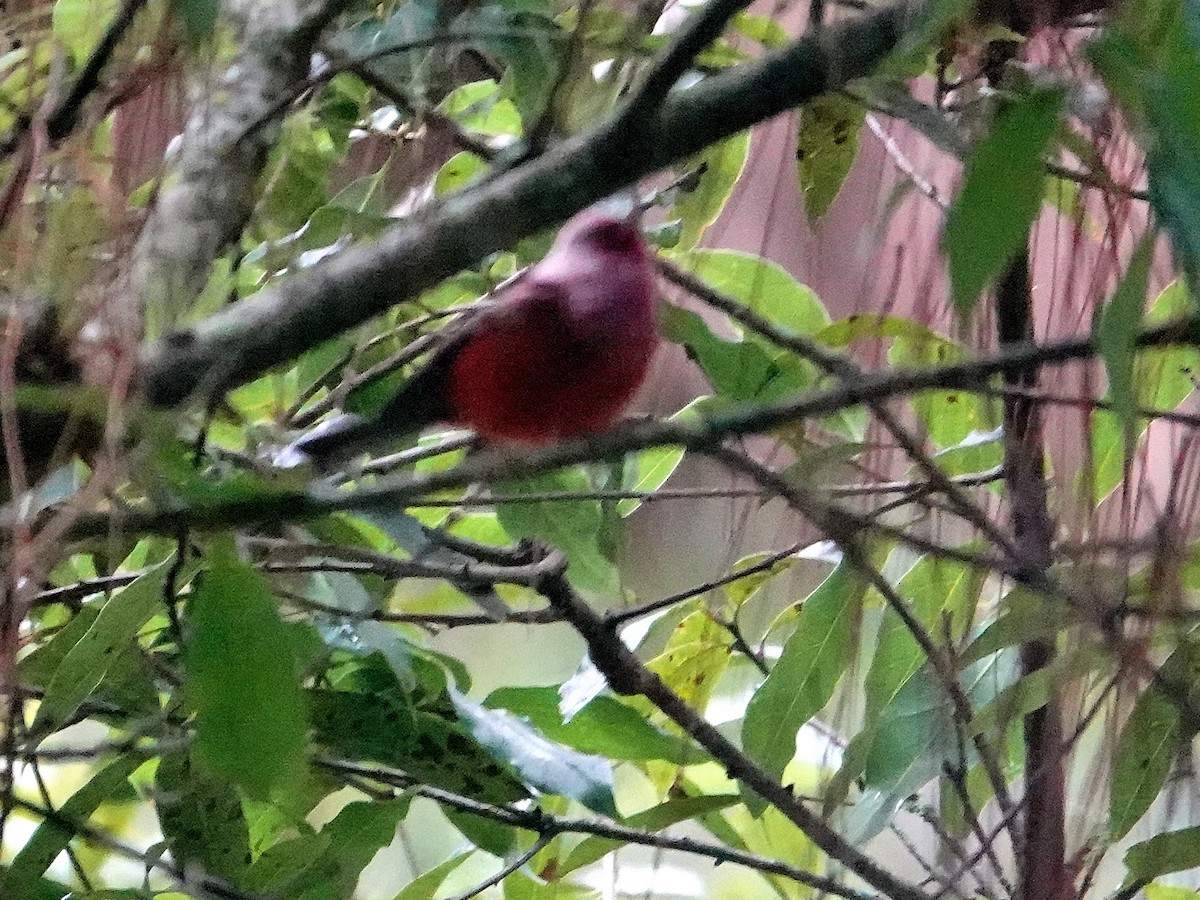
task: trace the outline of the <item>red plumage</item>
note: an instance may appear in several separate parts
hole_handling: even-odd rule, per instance
[[[465,425],[492,442],[546,443],[604,430],[621,414],[644,379],[658,343],[654,256],[631,220],[587,210],[564,225],[547,256],[498,294],[495,305],[468,321],[372,420],[344,415],[297,441],[292,447],[322,463],[368,449],[382,440],[440,421]]]

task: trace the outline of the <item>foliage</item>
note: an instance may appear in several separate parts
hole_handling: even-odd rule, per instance
[[[303,40],[316,41],[268,109],[204,162],[212,169],[250,137],[265,134],[251,208],[172,324],[198,328],[160,343],[184,358],[193,337],[269,292],[355,266],[352,245],[405,245],[402,219],[419,203],[461,204],[506,172],[533,179],[560,145],[593,139],[678,41],[624,5],[523,0],[296,5],[328,14],[310,36],[282,14],[266,37],[211,0],[56,0],[41,18],[3,20],[23,36],[0,56],[0,289],[12,302],[0,371],[4,475],[2,673],[10,704],[0,749],[16,772],[0,803],[0,895],[6,898],[349,897],[596,897],[609,860],[664,848],[703,878],[705,897],[925,896],[873,841],[920,833],[915,852],[956,894],[1007,897],[1034,876],[1016,846],[1043,772],[1066,766],[1072,817],[1101,782],[1108,795],[1070,828],[1064,900],[1108,859],[1120,873],[1094,895],[1198,896],[1165,877],[1200,867],[1198,825],[1162,816],[1199,728],[1195,618],[1200,575],[1193,492],[1175,485],[1152,521],[1130,509],[1142,485],[1133,470],[1167,420],[1195,429],[1182,407],[1200,370],[1192,295],[1200,252],[1200,7],[1192,0],[1124,4],[1086,50],[1146,157],[1150,205],[1177,260],[1178,278],[1158,284],[1164,242],[1150,224],[1107,236],[1092,342],[1044,339],[1014,364],[962,323],[989,323],[982,301],[1048,220],[1085,234],[1105,215],[1144,203],[1104,168],[1107,133],[1076,116],[1074,67],[989,81],[976,62],[1015,35],[964,20],[914,32],[878,75],[803,103],[794,131],[797,153],[776,186],[801,198],[811,228],[835,218],[879,105],[964,161],[941,239],[954,313],[833,315],[820,294],[764,255],[710,246],[762,156],[757,130],[718,135],[642,189],[663,264],[701,282],[693,298],[664,305],[661,334],[708,392],[664,415],[567,448],[474,452],[447,426],[329,475],[272,465],[279,446],[338,407],[369,415],[418,367],[428,339],[548,249],[511,209],[521,240],[371,321],[306,346],[290,363],[239,381],[209,403],[154,410],[134,401],[138,348],[121,329],[120,301],[144,261],[131,216],[178,186],[183,142],[127,185],[117,177],[133,114],[144,127],[174,113],[142,102],[154,77],[188,80],[219,120],[237,74]],[[1013,373],[1082,357],[1102,359],[1107,386],[1079,399],[1084,435],[1033,511],[1011,481],[1020,404],[1054,400],[1014,390]],[[644,574],[668,555],[651,516],[681,499],[747,515],[786,509],[806,521],[729,534],[713,570]],[[674,103],[792,43],[792,23],[730,9],[724,36],[694,48],[681,81],[650,106]],[[1070,756],[1036,757],[1029,724],[1043,714],[1063,717]],[[1039,514],[1052,518],[1044,566],[1022,556],[1009,531]],[[724,489],[675,490],[704,457],[739,473]],[[52,134],[55,107],[98,61],[105,73]],[[1194,472],[1194,433],[1178,431],[1176,469]],[[76,343],[64,354],[37,334],[47,320]],[[897,70],[936,85],[931,106]],[[704,516],[672,512],[673,524],[702,533]],[[1047,195],[1048,163],[1067,190]],[[627,895],[653,895],[647,875]],[[547,178],[544,191],[583,192]]]

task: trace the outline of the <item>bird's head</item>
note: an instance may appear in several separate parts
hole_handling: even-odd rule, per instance
[[[599,255],[616,254],[623,256],[644,257],[648,252],[635,218],[618,216],[602,212],[588,212],[576,217],[565,225],[556,242],[560,245]]]

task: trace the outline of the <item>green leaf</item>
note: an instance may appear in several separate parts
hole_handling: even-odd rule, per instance
[[[909,569],[896,586],[896,593],[907,603],[914,618],[931,634],[941,634],[944,618],[948,618],[956,634],[964,627],[979,595],[984,576],[976,569],[954,561],[924,555]],[[925,664],[925,654],[900,616],[889,606],[883,614],[873,661],[865,685],[868,718],[872,718],[895,698],[907,680]]]
[[[812,289],[798,281],[779,264],[755,255],[729,250],[713,250],[701,249],[678,255],[675,259],[679,265],[721,293],[741,301],[752,310],[787,332],[804,335],[814,334],[829,325],[830,318],[821,300]],[[735,329],[741,332],[743,327],[733,322]]]
[[[827,212],[838,195],[857,155],[859,143],[859,132],[865,120],[866,110],[862,104],[840,94],[824,94],[801,107],[797,148],[797,166],[800,188],[810,225],[816,226]]]
[[[535,124],[545,113],[557,80],[558,70],[563,57],[560,45],[566,36],[549,16],[548,4],[544,9],[520,8],[506,2],[491,2],[471,6],[454,21],[454,30],[477,36],[478,43],[487,51],[508,64],[504,79],[526,125]],[[505,29],[512,34],[503,35]]]
[[[788,43],[790,38],[786,29],[772,17],[759,14],[740,12],[734,18],[732,22],[734,28],[741,34],[761,44],[768,49],[780,49]]]
[[[414,738],[414,714],[405,697],[394,691],[384,691],[368,694],[352,691],[315,688],[308,692],[309,708],[317,742],[347,759],[370,760],[398,765],[406,758]]]
[[[700,179],[694,191],[679,194],[671,216],[682,221],[682,231],[677,247],[692,248],[707,228],[715,221],[725,206],[745,166],[750,146],[750,131],[743,131],[728,139],[712,146],[696,157],[678,166],[679,171],[700,171]]]
[[[684,458],[685,451],[683,447],[662,446],[627,455],[623,467],[621,484],[622,490],[633,490],[646,492],[657,491],[670,477]],[[694,400],[669,417],[669,421],[696,424],[702,421],[702,410],[706,398],[702,397]],[[619,500],[616,506],[617,515],[623,518],[630,515],[642,505],[642,500],[633,498]]]
[[[221,0],[172,0],[171,6],[182,22],[189,41],[193,44],[203,43],[213,37],[220,10]]]
[[[416,878],[397,894],[393,900],[426,900],[435,896],[438,889],[450,874],[472,856],[471,851],[453,856]]]
[[[424,48],[388,53],[389,49],[427,38],[445,29],[445,22],[438,5],[430,0],[409,0],[386,8],[391,14],[381,19],[373,15],[347,29],[335,32],[330,39],[332,48],[353,58],[374,57],[362,64],[377,77],[390,84],[403,85],[405,96],[427,103],[436,98],[430,96],[444,67],[442,61],[446,55],[445,47]]]
[[[1061,604],[1055,604],[1043,597],[1026,592],[1023,588],[1016,587],[1004,597],[1004,609],[1000,616],[986,626],[959,657],[960,664],[966,665],[1021,643],[1049,638],[1064,624],[1064,610]]]
[[[649,722],[643,714],[615,698],[607,696],[596,696],[565,722],[559,708],[559,690],[553,686],[542,687],[505,687],[492,692],[485,701],[485,706],[504,709],[527,720],[549,738],[586,753],[596,754],[617,760],[660,760],[678,762],[691,754],[700,754],[687,740],[669,735]]]
[[[461,723],[449,721],[441,716],[418,710],[414,716],[414,740],[395,753],[395,764],[424,782],[491,803],[504,804],[528,798],[529,792],[508,765],[479,743]]]
[[[159,565],[114,594],[100,609],[91,625],[63,657],[47,688],[34,720],[33,730],[52,730],[70,719],[82,703],[96,691],[123,653],[135,644],[138,631],[154,614],[162,600],[167,571],[166,565]]]
[[[210,568],[199,576],[189,608],[189,637],[186,648],[187,694],[196,711],[196,758],[214,773],[242,786],[251,797],[263,798],[303,772],[306,743],[306,716],[287,630],[280,620],[271,591],[261,576],[252,568],[236,559],[230,549],[220,548],[215,555]]]
[[[695,611],[686,615],[672,630],[663,651],[646,665],[686,702],[701,712],[705,709],[716,686],[729,664],[731,640],[728,630],[715,622],[712,616],[699,602],[694,602]]]
[[[142,760],[132,755],[116,760],[99,771],[65,803],[57,809],[58,817],[53,821],[44,821],[15,856],[10,865],[0,878],[0,894],[9,900],[39,900],[43,895],[44,886],[39,880],[62,851],[66,849],[76,831],[65,823],[84,823],[98,808],[115,794],[128,787],[128,777],[141,765]]]
[[[18,885],[14,879],[15,886],[11,888],[12,893],[5,893],[5,897],[11,900],[61,900],[65,897],[73,897],[70,887],[43,877],[38,877],[31,881],[23,879]],[[0,865],[0,886],[5,887],[6,892],[10,889],[7,882],[9,870],[6,866]]]
[[[953,344],[949,338],[914,320],[897,317],[862,313],[857,313],[831,323],[814,336],[825,345],[834,348],[843,348],[864,340],[880,340],[892,338],[906,338],[915,343],[935,345],[940,342]]]
[[[119,0],[54,0],[51,20],[54,37],[69,50],[73,58],[78,62],[84,60],[102,38],[116,14],[120,4]]]
[[[735,579],[722,587],[722,591],[728,601],[730,609],[737,610],[763,587],[768,582],[777,576],[790,570],[798,560],[794,554],[775,561],[767,568]],[[765,562],[767,558],[776,554],[756,553],[739,559],[733,566],[731,574],[736,574]],[[796,612],[797,605],[790,610]]]
[[[1164,348],[1146,348],[1137,350],[1133,365],[1132,383],[1134,404],[1141,407],[1170,410],[1179,406],[1194,390],[1196,373],[1200,372],[1200,351],[1190,345]],[[1124,480],[1127,448],[1127,437],[1121,421],[1113,411],[1096,409],[1091,418],[1092,463],[1088,476],[1091,480],[1093,501],[1099,504]],[[1183,280],[1177,280],[1165,288],[1150,306],[1145,319],[1146,324],[1163,323],[1190,313],[1194,305],[1191,296]],[[1149,423],[1146,417],[1135,416],[1133,430],[1139,440],[1145,436]]]
[[[955,759],[959,751],[958,733],[954,727],[952,705],[937,677],[927,666],[909,677],[889,704],[881,711],[866,758],[864,773],[868,794],[855,808],[850,818],[848,831],[856,843],[866,840],[879,832],[904,800],[939,775],[946,760]]]
[[[503,900],[602,900],[602,895],[598,890],[582,885],[558,881],[543,882],[535,879],[518,870],[505,878],[503,882]]]
[[[670,305],[665,311],[662,322],[664,335],[669,339],[684,346],[689,356],[702,368],[718,395],[732,400],[765,402],[792,394],[812,386],[815,380],[811,367],[785,352],[752,338],[734,342],[719,339],[698,314]]]
[[[1111,33],[1093,49],[1092,56],[1097,68],[1134,118],[1150,133],[1146,144],[1151,202],[1158,218],[1171,237],[1176,259],[1194,283],[1200,271],[1200,165],[1196,149],[1200,136],[1200,100],[1194,88],[1200,77],[1200,12],[1192,2],[1157,4],[1153,11],[1118,16]]]
[[[520,113],[512,102],[502,97],[497,84],[490,79],[464,85],[452,91],[439,106],[439,111],[455,118],[463,129],[491,136],[507,136],[520,134],[522,126]]]
[[[866,585],[847,564],[841,562],[801,605],[794,632],[784,646],[781,657],[748,703],[742,730],[744,750],[772,775],[780,776],[796,752],[796,737],[800,728],[827,703],[847,664],[854,625]]]
[[[735,794],[717,794],[708,796],[685,797],[670,800],[621,820],[623,825],[652,833],[660,831],[678,823],[720,811],[738,803],[741,799]],[[608,854],[626,845],[623,841],[592,836],[585,839],[573,848],[557,870],[557,876],[562,876],[598,861]]]
[[[162,757],[156,773],[156,807],[160,827],[176,864],[185,867],[196,863],[206,872],[238,884],[250,865],[249,830],[238,793],[233,784],[195,765],[187,750]]]
[[[1124,277],[1102,312],[1096,328],[1096,345],[1106,367],[1110,403],[1125,436],[1125,453],[1127,459],[1133,450],[1136,409],[1136,399],[1133,380],[1136,343],[1143,317],[1145,302],[1146,284],[1154,241],[1151,235],[1142,240],[1132,257]]]
[[[1161,875],[1200,867],[1200,825],[1159,834],[1148,840],[1134,845],[1125,853],[1124,862],[1128,871],[1128,880],[1149,880]]]
[[[654,492],[664,484],[682,461],[685,451],[683,447],[664,446],[652,448],[628,455],[625,461],[621,489],[625,491]],[[626,517],[640,507],[643,501],[636,498],[626,498],[618,501],[616,509],[619,516]]]
[[[960,312],[969,312],[986,286],[998,276],[1027,240],[1029,228],[1040,207],[1044,193],[1045,172],[1042,157],[1057,126],[1061,97],[1058,91],[1037,91],[1004,105],[990,133],[979,141],[967,159],[963,186],[948,216],[944,241],[949,263],[953,302]]]
[[[910,403],[926,429],[931,442],[940,449],[959,445],[975,432],[991,432],[999,425],[993,404],[978,394],[962,390],[933,390],[920,392],[911,398]],[[960,345],[931,331],[924,334],[897,335],[888,356],[888,362],[898,366],[938,366],[964,361],[968,354]]]
[[[1158,884],[1148,884],[1144,889],[1145,900],[1200,900],[1200,893],[1191,889],[1180,887]]]
[[[1142,816],[1161,791],[1181,748],[1180,717],[1177,706],[1160,691],[1152,687],[1142,693],[1121,732],[1113,759],[1110,786],[1109,810],[1111,838],[1115,841],[1123,838]]]
[[[289,896],[296,896],[317,883],[326,873],[320,870],[320,864],[328,850],[330,842],[328,837],[305,829],[298,837],[278,842],[269,847],[256,859],[243,878],[243,887],[257,893],[270,892],[274,894],[286,889]]]
[[[505,531],[514,538],[538,538],[561,550],[568,558],[568,577],[573,584],[584,591],[610,597],[619,596],[619,582],[615,565],[602,553],[599,542],[603,520],[601,504],[597,500],[581,498],[573,500],[504,503],[497,507],[497,516]],[[565,491],[585,494],[593,491],[590,481],[581,469],[572,469],[505,483],[496,489],[501,493],[514,495]]]
[[[611,763],[603,757],[584,754],[552,742],[528,723],[506,712],[483,707],[456,692],[451,692],[453,702],[469,732],[498,759],[512,766],[526,782],[541,790],[576,800],[588,808],[609,816],[616,816]]]
[[[488,170],[487,163],[481,158],[473,153],[466,151],[461,151],[449,159],[439,170],[435,178],[434,187],[435,193],[440,196],[458,190]]]
[[[339,900],[353,894],[362,871],[380,850],[393,840],[398,825],[408,811],[410,798],[403,797],[393,800],[348,803],[318,834],[308,834],[276,844],[263,853],[250,869],[243,884],[250,890],[303,900]]]

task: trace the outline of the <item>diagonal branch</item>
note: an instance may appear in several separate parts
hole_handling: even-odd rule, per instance
[[[905,36],[908,20],[923,4],[901,2],[852,22],[802,38],[783,50],[717,75],[689,90],[672,94],[640,124],[636,147],[613,122],[566,141],[528,163],[447,198],[384,234],[377,242],[353,247],[323,264],[268,287],[197,325],[142,349],[138,377],[145,395],[155,404],[172,405],[242,383],[419,293],[525,236],[558,223],[589,204],[715,142],[871,71]]]
[[[728,740],[664,683],[658,675],[647,668],[621,640],[609,624],[576,595],[562,575],[545,577],[537,588],[584,639],[591,659],[613,690],[623,695],[642,695],[717,759],[729,774],[774,806],[801,830],[826,854],[892,900],[925,900],[924,893],[879,865],[837,832],[822,818],[807,807],[792,791],[770,775]]]
[[[68,136],[75,128],[84,104],[100,85],[100,75],[138,13],[146,4],[147,0],[125,0],[108,28],[67,91],[54,106],[46,121],[46,134],[50,141],[57,142]],[[34,123],[34,117],[24,116],[18,122],[15,128],[0,141],[0,158],[10,155],[20,145]]]
[[[616,124],[616,129],[631,128],[636,130],[642,121],[649,117],[692,64],[694,58],[719,37],[730,19],[749,4],[750,0],[710,0],[703,8],[687,21],[671,43],[655,62],[637,91],[629,100],[620,115]]]

